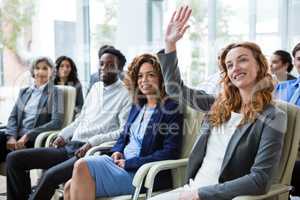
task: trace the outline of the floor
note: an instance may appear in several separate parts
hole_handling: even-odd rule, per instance
[[[5,176],[1,176],[0,174],[0,200],[6,200],[6,194],[5,196],[6,190],[6,178]],[[33,184],[35,184],[37,179],[37,176],[34,170],[33,172],[32,170],[31,175],[31,179]]]
[[[0,175],[0,200],[6,200],[6,196],[4,195],[5,196],[1,195],[1,194],[6,192],[6,178],[7,177],[3,176]],[[292,197],[291,200],[300,200],[300,197]],[[34,177],[34,174],[33,175]]]
[[[5,176],[1,176],[0,174],[0,200],[5,200],[6,198],[6,196],[2,196],[1,194],[6,192],[6,177]]]

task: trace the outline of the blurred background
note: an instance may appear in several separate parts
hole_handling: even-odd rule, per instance
[[[300,41],[300,27],[297,21],[300,17],[300,0],[241,0],[237,1],[227,0],[189,0],[185,1],[172,0],[42,0],[0,0],[0,114],[0,122],[5,123],[17,96],[19,90],[32,82],[29,71],[30,65],[33,59],[39,56],[47,56],[55,60],[58,56],[67,55],[74,59],[78,68],[80,80],[86,91],[91,73],[97,72],[98,60],[97,54],[99,47],[105,44],[109,44],[121,49],[126,56],[128,65],[135,55],[146,52],[154,53],[163,48],[163,36],[167,22],[173,12],[178,6],[188,4],[193,8],[193,13],[189,23],[191,26],[184,38],[179,44],[178,51],[180,58],[180,67],[185,82],[190,86],[195,87],[210,75],[217,71],[217,55],[221,48],[231,42],[245,40],[256,41],[262,48],[264,53],[268,58],[276,49],[282,49],[290,51],[295,44]]]

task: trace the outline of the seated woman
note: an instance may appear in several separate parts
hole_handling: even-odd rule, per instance
[[[274,52],[271,58],[271,69],[272,73],[276,76],[276,78],[279,82],[296,79],[297,78],[290,74],[290,73],[292,70],[293,69],[292,58],[289,52],[282,50],[278,50]]]
[[[226,47],[221,55],[222,77],[222,90],[216,99],[202,91],[191,89],[185,86],[181,79],[179,69],[177,65],[176,44],[188,28],[186,24],[192,11],[189,7],[183,8],[174,13],[168,26],[165,36],[165,51],[158,54],[160,60],[167,93],[182,100],[182,104],[189,104],[195,109],[207,112],[201,128],[201,133],[192,150],[187,167],[187,186],[150,198],[154,200],[172,199],[189,200],[228,200],[241,195],[257,195],[266,193],[270,187],[281,156],[283,137],[286,127],[286,113],[275,107],[272,101],[272,92],[274,88],[271,76],[268,72],[268,63],[257,44],[249,42],[244,42],[231,44]]]
[[[43,57],[38,59],[33,63],[31,71],[32,76],[34,79],[34,85],[21,89],[17,100],[9,117],[6,129],[4,134],[0,134],[0,162],[5,161],[7,154],[11,151],[32,147],[34,146],[34,142],[37,136],[42,132],[59,129],[62,127],[63,115],[64,110],[62,105],[59,105],[59,101],[63,97],[53,85],[50,80],[53,70],[53,63],[49,58]]]
[[[64,56],[60,56],[56,61],[56,75],[54,80],[54,84],[57,85],[68,85],[72,86],[76,88],[76,101],[75,105],[74,116],[76,116],[81,110],[83,105],[84,99],[83,100],[82,86],[78,78],[78,75],[76,66],[74,62],[70,57]]]
[[[159,62],[156,57],[149,54],[144,54],[135,58],[129,67],[127,77],[125,81],[133,97],[134,103],[131,109],[124,131],[112,149],[113,155],[110,157],[106,155],[100,156],[91,156],[80,159],[75,164],[73,171],[72,179],[65,185],[64,199],[82,199],[86,200],[101,197],[113,196],[133,193],[133,189],[132,182],[135,172],[144,164],[155,161],[178,158],[180,152],[182,140],[182,128],[183,118],[177,103],[166,96]],[[160,180],[157,187],[162,188],[171,186],[170,171],[160,174]]]

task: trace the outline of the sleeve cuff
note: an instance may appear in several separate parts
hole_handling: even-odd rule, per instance
[[[95,139],[92,138],[88,140],[88,143],[91,144],[92,147],[99,145],[102,143],[100,139],[100,141],[96,139]]]

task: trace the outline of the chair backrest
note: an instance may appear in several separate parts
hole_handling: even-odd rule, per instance
[[[285,134],[284,139],[282,154],[279,165],[274,182],[283,184],[290,185],[292,174],[293,169],[298,153],[300,138],[300,108],[294,105],[281,101],[276,101],[276,106],[287,113],[287,130]],[[188,157],[195,142],[198,136],[200,128],[204,113],[198,112],[192,109],[193,108],[186,107],[184,113],[184,133],[182,153],[181,158],[185,158]],[[174,188],[181,186],[184,182],[185,168],[180,168],[172,171],[173,176]]]
[[[180,158],[188,158],[195,143],[200,133],[200,128],[203,118],[204,114],[203,112],[199,112],[195,110],[188,106],[187,105],[184,109],[183,113],[184,117],[183,132],[183,137],[181,154]],[[184,181],[185,177],[185,172],[186,172],[185,168],[177,168],[176,170],[172,170],[173,186],[175,188],[181,186]]]
[[[64,96],[63,100],[64,112],[64,118],[63,127],[65,127],[72,122],[74,114],[75,105],[76,101],[76,90],[74,87],[70,86],[60,86],[60,85],[56,87],[63,92]]]
[[[204,114],[203,112],[199,112],[195,110],[188,106],[187,105],[184,109],[184,115],[183,134],[183,138],[181,154],[181,158],[185,158],[189,157],[192,148],[196,140],[199,135],[200,131],[200,127],[203,119]]]
[[[282,154],[279,165],[274,182],[279,183],[286,185],[290,185],[292,174],[293,168],[297,157],[299,145],[300,135],[300,108],[294,105],[281,101],[276,101],[276,106],[287,113],[287,130],[285,134],[284,139]]]

